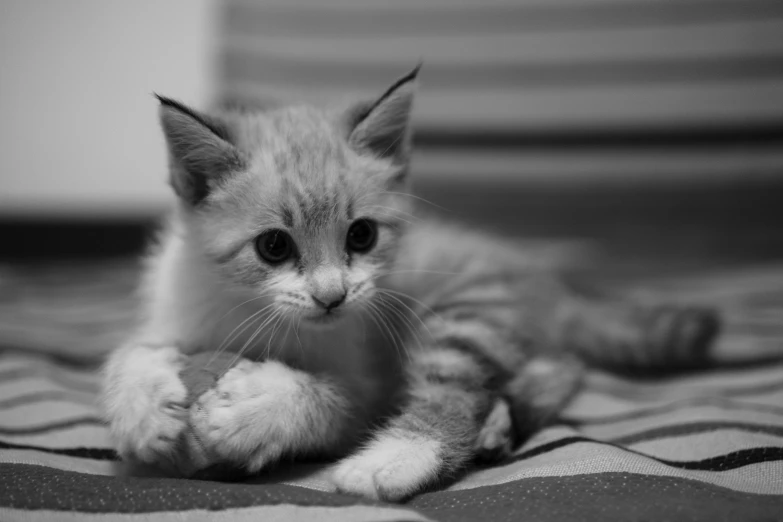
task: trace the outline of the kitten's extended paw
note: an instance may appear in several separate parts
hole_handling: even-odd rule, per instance
[[[376,500],[400,501],[436,481],[442,465],[439,442],[410,432],[394,432],[394,434],[385,434],[369,444],[366,448],[338,463],[333,475],[333,481],[340,492],[357,495]]]
[[[504,398],[497,398],[492,409],[479,433],[475,446],[476,459],[480,462],[487,464],[500,462],[510,457],[512,453],[514,436],[512,418],[509,404]]]
[[[271,361],[260,363],[242,360],[219,379],[216,386],[202,395],[191,408],[191,425],[195,435],[204,448],[218,461],[230,463],[243,468],[252,473],[277,460],[287,450],[295,447],[300,435],[291,419],[291,401],[299,392],[299,385],[292,370],[279,363]]]
[[[117,366],[121,366],[110,371],[104,395],[104,407],[109,423],[111,432],[121,456],[165,468],[177,467],[174,463],[179,437],[187,424],[186,389],[179,377],[182,356],[175,347],[153,347],[139,346],[127,349],[127,356],[123,357]]]

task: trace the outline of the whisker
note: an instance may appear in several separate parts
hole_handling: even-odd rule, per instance
[[[232,330],[226,337],[219,347],[214,351],[212,356],[207,364],[211,364],[223,351],[228,345],[233,342],[243,333],[270,308],[274,305],[270,304],[254,313],[249,316]],[[238,328],[242,328],[241,330],[237,332]],[[241,327],[245,324],[244,328]]]
[[[227,312],[220,318],[219,317],[218,322],[222,321],[224,319],[231,313],[235,310],[244,305],[256,300],[271,296],[271,292],[270,294],[265,294],[257,296],[240,303],[232,308]]]
[[[270,296],[274,294],[268,293],[270,294],[265,294],[256,296],[236,305],[222,315],[215,323],[216,327],[218,325],[227,317],[233,312],[239,308],[251,302]],[[229,336],[232,334],[230,332]]]
[[[303,345],[302,345],[298,330],[301,325],[302,316],[297,314],[296,319],[296,324],[294,328],[294,332],[296,337],[299,348],[299,350],[303,357],[305,356]]]
[[[413,319],[419,322],[429,336],[430,341],[433,337],[433,336],[427,325],[411,307],[398,299],[395,300],[406,309],[405,311],[397,309],[397,308],[391,305],[391,303],[387,303],[388,306],[403,318],[411,330],[419,334],[421,330],[413,323]],[[382,299],[387,298],[392,298],[395,296],[379,293]],[[409,313],[405,313],[406,310]]]
[[[281,313],[278,317],[273,326],[271,332],[270,337],[267,344],[267,358],[272,358],[271,353],[271,348],[274,338],[278,331],[278,326],[279,328],[281,322],[285,319],[284,315]],[[282,347],[279,347],[277,352],[277,356],[282,351]]]
[[[452,272],[431,270],[421,269],[408,269],[404,270],[383,271],[379,275],[387,275],[403,273],[422,273],[444,275],[461,275],[461,272]]]
[[[377,303],[369,302],[370,307],[370,310],[376,313],[378,320],[385,330],[389,335],[389,338],[398,354],[404,354],[410,361],[410,357],[404,344],[404,341],[396,330],[393,329],[389,324],[381,309],[379,308]]]
[[[405,196],[418,200],[445,212],[451,212],[451,210],[420,196],[408,192],[392,191],[377,191],[363,194],[357,198],[357,202],[360,202],[367,198],[376,197],[380,195]],[[419,220],[420,217],[416,216]]]
[[[229,333],[221,344],[217,349],[222,349],[228,343],[232,342],[236,339],[230,337],[234,334],[237,330],[248,322],[252,320],[267,311],[275,305],[271,304],[261,309],[258,310],[246,318]],[[237,336],[242,333],[241,331],[237,333]]]
[[[397,309],[390,303],[384,301],[380,301],[376,304],[380,307],[382,305],[384,310],[390,315],[392,315],[402,322],[395,323],[390,321],[391,325],[399,324],[400,327],[407,327],[411,337],[415,340],[419,347],[420,351],[424,349],[421,338],[419,337],[417,329],[409,320],[402,311]],[[405,337],[398,332],[400,338]]]
[[[385,333],[391,333],[387,331],[385,332],[375,315],[377,312],[370,301],[368,304],[369,306],[363,310],[367,312],[370,318],[376,326],[380,334],[384,337],[386,337]],[[398,354],[400,353],[398,348],[391,338],[388,338],[393,345]]]
[[[401,294],[405,297],[412,299],[410,296],[406,296],[401,292],[390,291],[390,290],[383,288],[377,288],[378,297],[391,299],[401,306],[410,313],[410,315],[421,321],[419,314],[405,302],[394,294],[397,293]],[[422,306],[427,306],[422,303],[421,302]]]
[[[411,359],[410,352],[408,346],[407,336],[403,335],[398,328],[404,326],[404,325],[393,320],[389,317],[385,317],[390,327],[395,333],[399,339],[401,348],[406,358],[410,363]],[[412,330],[413,337],[418,341],[418,339]],[[420,347],[421,349],[421,345],[419,342]],[[380,307],[380,303],[378,306]]]
[[[424,308],[427,313],[433,316],[442,322],[445,322],[443,318],[428,305],[425,303],[403,292],[386,288],[378,288],[377,291],[390,294],[395,294],[408,299],[418,304]],[[419,315],[412,311],[417,317]]]
[[[392,219],[400,221],[410,226],[414,226],[414,223],[409,220],[399,216],[391,216],[393,217],[387,219],[391,220]],[[387,223],[391,226],[394,226],[393,223]]]
[[[232,359],[231,364],[227,367],[226,371],[232,367],[241,357],[244,352],[247,348],[272,320],[280,313],[281,313],[279,309],[276,309],[258,326],[254,332]]]
[[[293,320],[289,319],[285,322],[287,322],[287,326],[285,334],[281,342],[281,347],[278,353],[285,349],[287,345],[288,341],[288,336],[290,335],[292,326]]]
[[[393,296],[379,293],[379,297],[381,298],[380,302],[384,304],[388,310],[403,321],[407,326],[412,334],[416,339],[420,348],[423,348],[421,340],[419,336],[419,330],[405,312],[397,309],[394,305],[383,300],[385,298],[393,298],[408,310],[421,324],[427,332],[431,340],[433,336],[426,324],[417,317],[413,310],[398,299]]]
[[[410,218],[415,221],[419,221],[422,219],[418,216],[414,215],[414,214],[390,207],[381,205],[373,205],[368,208],[388,210],[393,217],[402,221],[409,225],[413,226],[414,222],[399,216],[404,215]]]
[[[382,191],[377,194],[386,194],[406,196],[419,200],[432,206],[447,212],[452,212],[446,208],[432,202],[424,198],[410,193],[394,191]]]

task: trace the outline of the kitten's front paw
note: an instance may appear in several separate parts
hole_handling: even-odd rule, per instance
[[[129,349],[130,356],[123,359],[121,372],[115,372],[109,377],[104,395],[104,406],[112,434],[117,446],[118,453],[125,458],[135,459],[148,464],[169,468],[174,465],[179,437],[187,424],[186,389],[179,377],[182,356],[175,347],[150,347],[140,346]]]
[[[386,434],[370,443],[366,448],[338,463],[332,478],[338,491],[378,500],[399,501],[417,492],[435,481],[442,466],[439,442],[420,435],[408,432],[396,432],[392,434]]]
[[[299,436],[290,420],[290,401],[298,392],[298,384],[291,374],[292,370],[279,363],[271,361],[260,363],[242,360],[219,379],[216,386],[202,395],[191,408],[191,424],[195,435],[206,450],[221,462],[226,462],[243,468],[252,473],[277,460],[287,450],[295,447]]]

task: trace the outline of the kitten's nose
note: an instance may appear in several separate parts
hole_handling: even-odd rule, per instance
[[[327,311],[329,311],[339,306],[344,302],[347,294],[344,292],[338,294],[323,296],[322,297],[323,300],[317,298],[313,295],[311,296],[314,302],[323,308]]]

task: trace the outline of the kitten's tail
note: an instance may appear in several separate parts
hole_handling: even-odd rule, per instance
[[[655,373],[693,369],[707,366],[712,362],[710,349],[720,330],[721,322],[717,311],[706,307],[667,305],[650,305],[622,302],[607,302],[580,300],[569,304],[563,311],[559,328],[560,344],[576,354],[588,364],[617,372],[636,373]]]

